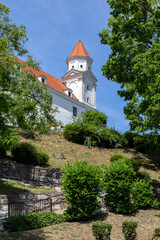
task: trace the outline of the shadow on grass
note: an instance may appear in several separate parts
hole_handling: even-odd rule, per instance
[[[0,240],[46,240],[47,238],[48,237],[44,236],[43,232],[39,231],[37,232],[36,230],[36,233],[24,232],[7,233],[0,233]]]
[[[141,161],[142,165],[145,169],[156,171],[160,168],[160,154],[158,153],[150,154],[152,153],[145,153],[137,152],[136,150],[132,149],[124,149],[125,153],[133,153],[134,157],[135,158],[139,159]]]
[[[16,182],[17,186],[15,186],[15,183],[9,180],[4,180],[0,179],[0,194],[14,194],[25,193],[29,193],[30,191],[26,189],[23,189],[24,185],[25,184],[17,183]]]

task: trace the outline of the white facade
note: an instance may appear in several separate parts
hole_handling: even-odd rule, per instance
[[[73,122],[76,117],[76,116],[72,116],[74,115],[73,111],[75,111],[72,109],[77,109],[77,116],[80,116],[83,114],[81,113],[88,109],[95,110],[85,104],[82,103],[62,93],[51,88],[49,88],[50,91],[53,97],[53,102],[54,106],[58,107],[58,111],[55,116],[55,118],[56,120],[61,122],[62,126],[66,126],[65,125],[70,123]]]
[[[77,69],[75,70],[83,71],[92,70],[92,64],[93,60],[90,57],[86,56],[73,56],[66,59],[68,60],[66,62],[68,66],[68,71],[72,69]]]
[[[66,86],[67,88],[72,89],[72,91],[76,98],[81,102],[92,108],[96,109],[96,84],[97,80],[93,74],[91,70],[92,68],[92,64],[93,60],[90,57],[86,56],[72,56],[68,58],[67,59],[68,71],[62,78],[63,82]]]
[[[58,106],[58,111],[55,115],[55,119],[61,122],[62,126],[73,122],[74,118],[81,116],[84,111],[89,109],[96,110],[96,84],[97,80],[92,72],[92,65],[93,59],[91,59],[85,48],[83,44],[79,41],[75,47],[71,54],[67,59],[66,64],[67,62],[67,72],[62,78],[63,83],[58,79],[46,73],[41,70],[37,71],[37,77],[41,83],[46,84],[52,95],[53,102],[54,106]]]

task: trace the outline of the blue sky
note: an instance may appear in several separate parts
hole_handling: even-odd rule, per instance
[[[66,59],[71,53],[74,47],[79,40],[82,41],[89,54],[94,59],[92,71],[98,80],[97,93],[97,109],[105,113],[108,117],[108,126],[111,126],[120,131],[123,132],[129,129],[129,121],[125,119],[125,116],[123,112],[124,102],[117,94],[117,90],[119,89],[119,85],[107,80],[102,74],[101,67],[107,61],[110,51],[108,46],[101,44],[99,34],[100,31],[107,26],[107,20],[109,16],[110,10],[105,0],[83,0],[79,1],[75,0],[6,0],[1,0],[1,2],[11,9],[10,17],[16,25],[24,24],[27,28],[28,42],[26,43],[26,47],[32,55],[34,59],[41,62],[42,71],[43,70],[60,79],[67,72]]]

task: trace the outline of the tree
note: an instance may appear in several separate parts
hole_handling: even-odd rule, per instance
[[[0,141],[7,144],[11,143],[14,139],[15,131],[16,133],[15,126],[27,131],[33,132],[37,128],[38,128],[55,121],[53,114],[55,111],[52,106],[52,98],[47,88],[44,84],[40,84],[36,76],[32,73],[32,69],[38,69],[38,63],[34,61],[27,51],[24,47],[24,43],[27,41],[26,28],[22,25],[18,27],[9,19],[9,9],[4,5],[0,2]],[[20,56],[26,56],[27,60],[26,62],[21,61],[17,59],[15,55]]]
[[[111,80],[120,84],[120,89],[117,93],[126,100],[126,105],[124,108],[124,113],[126,114],[126,118],[130,120],[130,124],[131,130],[136,130],[140,132],[150,131],[157,132],[160,130],[160,9],[159,0],[109,0],[107,1],[112,9],[111,16],[108,20],[108,28],[103,30],[100,34],[102,44],[108,44],[111,49],[111,54],[109,55],[109,59],[102,68],[104,76]]]

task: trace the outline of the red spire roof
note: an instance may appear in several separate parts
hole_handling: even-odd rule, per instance
[[[70,57],[78,55],[82,56],[86,56],[90,57],[82,42],[80,40],[76,45],[71,54]]]

